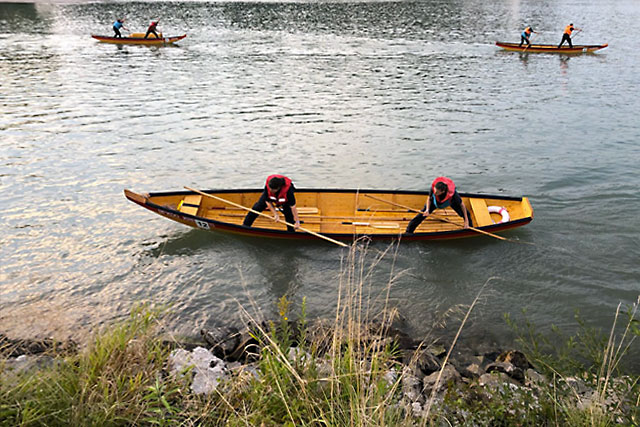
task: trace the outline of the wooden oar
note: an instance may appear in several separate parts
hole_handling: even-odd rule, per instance
[[[245,210],[267,218],[274,219],[274,218],[261,212],[256,211],[252,209],[216,196],[185,186],[184,188],[188,190],[202,195],[231,205]],[[320,234],[307,229],[302,227],[298,227],[298,229],[305,232],[338,245],[344,247],[348,247],[348,245]],[[289,223],[283,220],[277,219],[276,222],[282,223],[288,226],[295,227],[295,225]]]
[[[403,205],[392,202],[369,195],[364,195],[367,197],[399,207],[401,207],[417,213],[423,213],[422,211]],[[483,234],[502,240],[509,240],[509,239],[472,227],[468,227],[469,229],[477,232]],[[457,226],[461,226],[458,224],[445,218],[435,215],[435,218],[445,222],[453,224]]]

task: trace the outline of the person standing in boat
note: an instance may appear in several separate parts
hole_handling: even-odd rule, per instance
[[[155,21],[152,21],[147,30],[144,38],[147,39],[150,34],[154,34],[158,39],[160,38],[159,34],[157,32],[157,26],[159,22],[159,20]]]
[[[125,30],[130,31],[125,27],[124,26],[124,19],[118,19],[114,22],[113,27],[113,29],[115,33],[115,37],[122,38],[120,31],[121,28]]]
[[[560,43],[558,46],[559,49],[563,44],[566,40],[568,43],[570,48],[574,47],[573,46],[572,43],[571,35],[573,31],[580,31],[582,30],[578,28],[574,28],[573,24],[572,23],[567,26],[566,26]]]
[[[273,215],[275,221],[279,221],[279,216],[277,208],[280,208],[284,214],[286,222],[294,224],[296,229],[300,227],[300,222],[294,193],[295,189],[293,182],[286,176],[274,174],[267,178],[264,190],[259,199],[252,207],[253,211],[261,212],[268,208]],[[250,227],[259,215],[253,212],[248,212],[243,222],[244,226]],[[294,232],[294,227],[287,226],[287,231]]]
[[[460,196],[456,190],[455,185],[451,179],[444,177],[437,177],[432,183],[428,198],[423,210],[419,213],[411,220],[406,229],[406,233],[413,233],[418,226],[436,209],[443,209],[450,206],[458,215],[464,219],[464,229],[468,228],[472,225],[472,221],[468,212]]]
[[[519,45],[520,48],[526,41],[527,46],[530,46],[530,42],[529,38],[532,33],[539,34],[533,30],[531,26],[529,26],[525,28],[525,29],[521,34],[521,41]]]

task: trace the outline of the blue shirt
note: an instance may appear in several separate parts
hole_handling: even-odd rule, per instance
[[[113,26],[115,29],[119,29],[123,27],[123,24],[120,22],[119,21],[115,21],[113,25]]]

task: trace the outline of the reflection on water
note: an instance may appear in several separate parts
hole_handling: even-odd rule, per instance
[[[151,300],[174,304],[174,331],[188,334],[209,323],[237,321],[238,303],[273,314],[278,297],[308,298],[310,316],[333,316],[343,251],[326,243],[275,242],[201,232],[163,219],[123,199],[122,188],[144,191],[179,190],[185,185],[203,188],[254,188],[273,172],[289,174],[299,187],[426,189],[436,175],[450,175],[461,191],[530,196],[536,213],[533,223],[506,236],[536,243],[534,247],[484,239],[427,244],[402,244],[393,258],[380,263],[372,277],[373,295],[383,294],[392,269],[408,272],[394,282],[390,298],[417,333],[431,330],[435,309],[469,303],[487,278],[497,276],[485,304],[480,307],[475,333],[505,339],[504,312],[526,308],[533,322],[543,325],[568,323],[579,307],[593,324],[608,328],[617,303],[636,300],[640,270],[637,260],[637,169],[640,102],[635,92],[639,54],[615,29],[640,16],[638,2],[544,2],[530,5],[428,0],[419,2],[303,3],[179,3],[0,4],[0,203],[3,208],[0,238],[0,323],[11,332],[73,334],[125,314],[134,301]],[[570,56],[504,52],[495,47],[496,40],[518,40],[524,22],[534,22],[540,44],[558,42],[558,25],[578,7],[587,26],[580,42],[611,44],[602,54]],[[109,34],[116,16],[124,16],[131,31],[144,31],[151,17],[160,18],[164,34],[189,34],[176,48],[98,44],[89,34]],[[34,327],[25,326],[24,318],[39,318]],[[602,18],[605,6],[617,11]],[[373,244],[374,252],[387,246]]]

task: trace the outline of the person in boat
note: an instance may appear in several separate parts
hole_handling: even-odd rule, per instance
[[[525,29],[521,34],[521,41],[519,45],[520,48],[525,42],[528,46],[530,46],[530,42],[529,38],[532,33],[538,34],[537,32],[533,30],[531,26],[529,26],[525,28]]]
[[[406,233],[413,233],[418,226],[436,209],[443,209],[450,206],[458,215],[464,219],[464,228],[468,228],[472,225],[472,221],[468,212],[459,194],[457,193],[454,182],[450,179],[445,177],[437,177],[432,183],[428,198],[423,210],[411,220],[406,229]]]
[[[563,44],[566,40],[568,43],[570,48],[574,47],[573,46],[572,43],[571,35],[573,31],[581,31],[581,29],[577,28],[574,27],[572,23],[567,26],[566,26],[560,43],[558,46],[559,49]]]
[[[157,21],[152,21],[147,30],[144,38],[147,39],[150,34],[154,34],[156,38],[160,38],[159,34],[157,32],[157,26],[159,22],[159,20]]]
[[[264,190],[259,199],[252,207],[253,211],[262,212],[267,208],[272,212],[275,221],[279,220],[278,208],[284,213],[285,221],[294,225],[296,229],[300,227],[300,222],[294,193],[295,189],[294,185],[290,178],[282,175],[275,174],[268,177],[265,185]],[[253,212],[248,212],[243,221],[244,226],[250,227],[259,215]],[[287,225],[287,231],[293,232],[295,228]]]
[[[114,22],[113,27],[113,28],[115,35],[115,37],[122,38],[120,31],[121,28],[125,30],[130,31],[125,27],[124,26],[124,19],[118,19]]]

